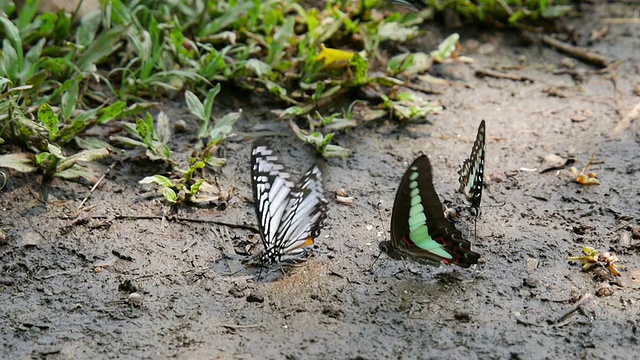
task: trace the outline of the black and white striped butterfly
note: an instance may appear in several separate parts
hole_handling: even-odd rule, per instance
[[[278,158],[265,142],[259,141],[254,144],[252,151],[251,171],[255,210],[258,218],[258,223],[264,249],[261,259],[263,264],[268,265],[279,263],[294,263],[305,259],[309,256],[307,248],[314,244],[314,239],[318,237],[323,223],[326,217],[328,203],[323,194],[322,175],[317,166],[311,167],[302,177],[297,187],[290,179],[290,174],[284,172],[284,166],[279,162]]]
[[[464,195],[469,205],[469,210],[474,217],[478,217],[482,193],[484,172],[485,144],[485,122],[483,119],[479,126],[476,138],[469,158],[464,161],[462,167],[459,171],[459,180],[460,186],[458,191]]]

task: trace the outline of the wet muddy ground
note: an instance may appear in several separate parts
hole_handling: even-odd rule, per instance
[[[230,139],[223,148],[229,162],[216,177],[223,191],[236,190],[223,209],[180,208],[175,218],[162,223],[162,203],[149,187],[138,185],[137,180],[162,170],[142,160],[118,161],[76,217],[76,210],[91,189],[89,185],[57,180],[42,185],[39,176],[10,173],[8,184],[0,193],[1,225],[8,237],[0,247],[0,358],[175,358],[306,359],[457,358],[466,359],[631,358],[640,351],[640,243],[629,230],[640,223],[640,119],[620,131],[613,130],[640,102],[633,90],[640,84],[640,23],[608,24],[609,33],[590,47],[613,60],[627,59],[615,69],[602,73],[577,61],[579,79],[559,69],[565,56],[542,45],[524,46],[516,34],[470,30],[460,32],[463,46],[480,50],[469,54],[476,62],[448,67],[458,78],[436,88],[445,110],[427,123],[396,127],[393,122],[366,124],[337,138],[338,144],[355,151],[350,159],[321,162],[327,197],[331,199],[328,219],[310,260],[283,276],[276,269],[258,279],[259,270],[244,267],[234,251],[257,239],[251,230],[212,223],[216,221],[256,227],[249,175],[250,143],[244,135]],[[476,238],[470,220],[456,224],[482,256],[480,264],[466,270],[455,266],[430,267],[392,260],[383,255],[371,269],[381,241],[387,239],[394,195],[407,165],[422,152],[430,156],[436,189],[443,198],[456,201],[457,169],[470,151],[480,119],[487,121],[486,184]],[[616,253],[626,269],[615,279],[606,271],[584,272],[566,257],[580,255],[582,245]],[[317,157],[292,136],[273,138],[285,165],[298,177]],[[291,134],[287,122],[273,121],[268,111],[250,111],[237,126],[240,135],[260,128]],[[573,182],[568,170],[571,165],[581,169],[595,152],[597,162],[589,169],[598,175],[601,185],[586,187]],[[573,160],[558,170],[539,172],[542,159],[550,153]],[[523,81],[473,76],[478,69],[496,69],[531,79]],[[186,109],[167,103],[165,109],[174,121],[183,117],[196,133],[197,125]],[[189,134],[176,136],[171,148],[184,158],[190,151]],[[351,205],[338,204],[332,195],[341,188],[356,199]],[[585,34],[605,26],[600,20],[582,21],[578,29]],[[452,30],[429,28],[434,44]],[[605,18],[623,15],[601,6]],[[105,162],[97,170],[103,173],[112,162]],[[384,228],[376,207],[379,201]]]

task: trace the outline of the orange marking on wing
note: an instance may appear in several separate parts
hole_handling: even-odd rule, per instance
[[[292,250],[299,249],[305,247],[310,246],[314,244],[314,240],[312,237],[308,237],[305,242],[299,245],[292,249]]]
[[[314,239],[312,237],[308,237],[304,244],[301,246],[310,246],[314,244]]]

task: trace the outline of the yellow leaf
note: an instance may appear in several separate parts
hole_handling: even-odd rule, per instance
[[[334,69],[343,68],[349,66],[349,62],[355,53],[347,51],[337,49],[327,48],[321,43],[321,50],[320,54],[316,58],[317,61],[323,61],[324,63],[323,69],[329,68]]]

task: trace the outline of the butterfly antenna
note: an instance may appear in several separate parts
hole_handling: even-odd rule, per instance
[[[259,266],[260,269],[258,274],[257,281],[260,281],[262,278],[262,276],[264,269],[268,267],[268,258],[266,255],[266,249],[261,254],[260,252],[258,260]]]
[[[381,226],[383,233],[387,234],[384,226],[384,222],[382,218],[381,210],[380,209],[382,202],[383,201],[379,201],[377,204],[376,208],[378,213],[380,222],[381,222]]]
[[[287,275],[286,274],[285,267],[280,263],[278,263],[278,267],[280,271],[281,271],[283,276]]]
[[[380,222],[381,222],[381,227],[384,235],[385,233],[386,235],[386,231],[384,227],[384,222],[383,222],[380,208],[382,203],[382,201],[379,201],[376,206],[376,209],[378,213]],[[371,270],[382,254],[382,250],[380,249],[379,248],[379,253],[372,264],[371,264],[367,270],[367,271],[371,271]]]
[[[376,257],[374,261],[369,267],[367,270],[367,271],[371,271],[373,267],[373,266],[378,260],[382,254],[382,251],[380,250],[379,249],[379,253]]]
[[[264,268],[263,266],[260,266],[260,269],[257,280],[260,281],[262,278],[262,272]]]
[[[506,201],[501,202],[503,203],[496,204],[486,205],[482,207],[502,207],[506,206]]]
[[[474,243],[477,243],[477,217],[475,217],[474,220]]]

